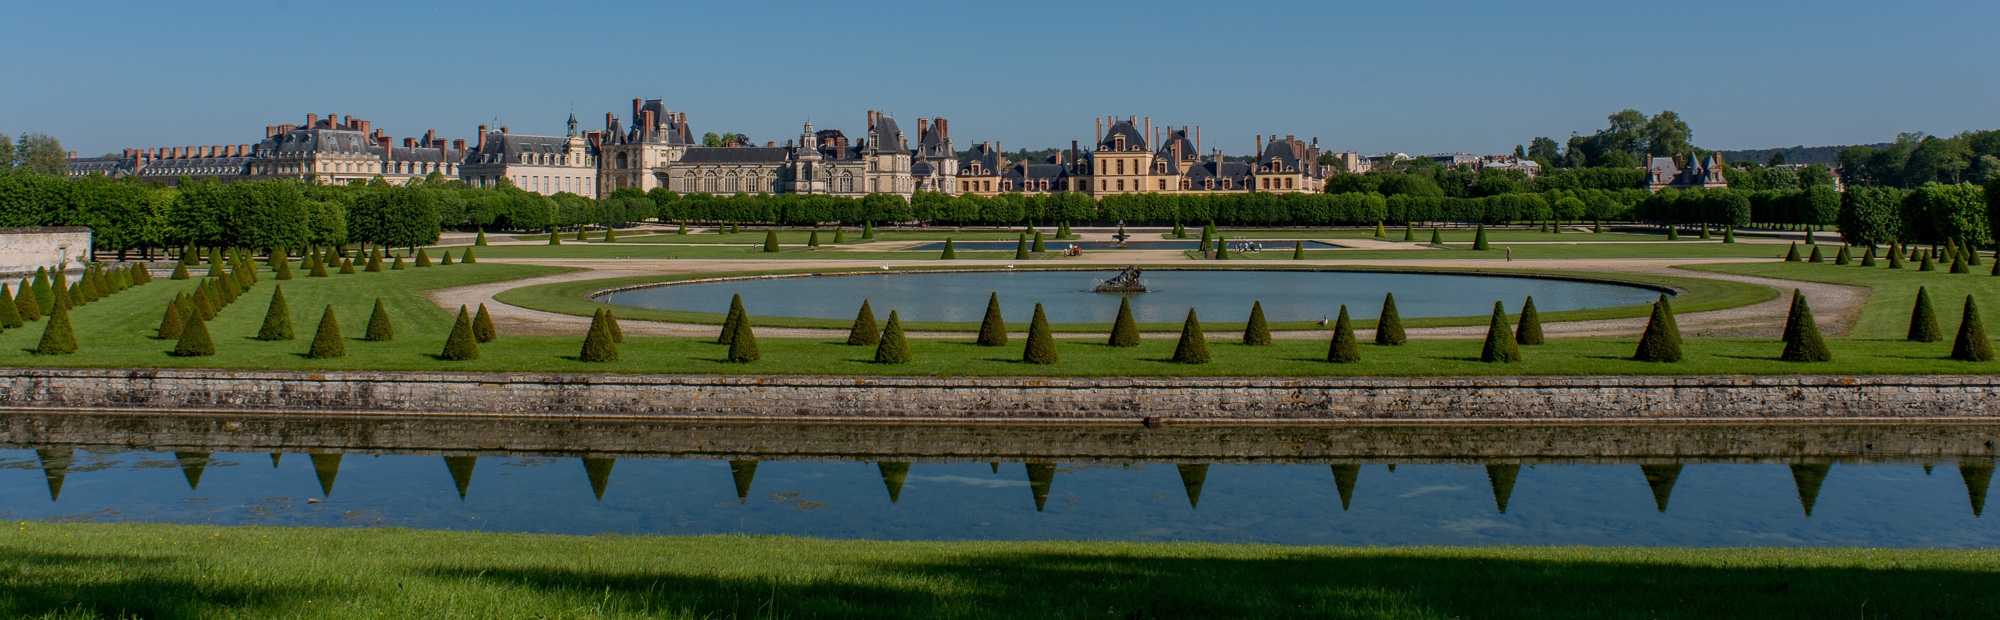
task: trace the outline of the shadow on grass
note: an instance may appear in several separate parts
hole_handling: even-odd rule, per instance
[[[430,577],[604,601],[607,609],[643,614],[675,609],[699,617],[960,618],[1416,618],[1449,617],[1516,618],[1587,617],[1774,618],[1883,617],[1962,618],[1993,617],[2000,605],[1991,594],[1998,580],[1991,568],[1913,569],[1875,566],[1735,567],[1748,559],[1693,565],[1634,551],[1615,561],[1550,550],[1435,551],[1427,549],[1302,551],[1255,558],[1195,549],[1169,556],[1068,553],[966,553],[850,565],[839,578],[755,575],[732,577],[695,576],[666,569],[623,571],[500,568],[432,570]]]
[[[295,583],[278,586],[224,586],[205,579],[177,574],[190,568],[168,560],[125,554],[80,554],[9,551],[0,551],[0,566],[12,573],[0,578],[0,615],[10,618],[33,617],[78,618],[198,618],[231,616],[247,610],[258,616],[274,617],[287,612],[306,600],[327,595],[325,590]],[[71,573],[92,576],[68,578]]]

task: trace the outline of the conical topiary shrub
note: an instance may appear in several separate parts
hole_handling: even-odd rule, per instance
[[[1864,252],[1860,260],[1860,266],[1865,267],[1874,267],[1876,264],[1876,254],[1874,246],[1871,246],[1864,249]]]
[[[832,243],[838,245],[848,243],[844,235],[844,228],[840,227],[836,227]]]
[[[43,315],[40,310],[29,281],[24,278],[22,282],[22,286],[13,301],[16,310],[24,323],[40,320]]]
[[[1783,337],[1785,346],[1779,359],[1786,361],[1815,362],[1831,361],[1832,357],[1821,336],[1808,305],[1802,293],[1795,289],[1792,303]]]
[[[1038,254],[1046,252],[1043,233],[1037,230],[1034,234],[1031,249],[1031,251]]]
[[[819,235],[819,231],[815,229],[810,233],[807,245],[810,248],[817,248],[820,246]]]
[[[1121,305],[1113,324],[1107,345],[1114,347],[1135,347],[1141,343],[1135,320],[1131,311],[1128,297],[1121,297]]]
[[[1912,310],[1906,340],[1921,342],[1934,342],[1942,340],[1941,328],[1926,287],[1920,286]]]
[[[420,248],[415,256],[414,266],[421,268],[434,266],[427,253],[426,249]]]
[[[1969,267],[1964,258],[1964,254],[1955,254],[1950,264],[1948,272],[1952,274],[1965,274],[1970,272]]]
[[[1477,227],[1473,244],[1471,249],[1476,250],[1489,250],[1486,232],[1482,222]]]
[[[1847,265],[1851,264],[1852,260],[1849,249],[1849,246],[1841,245],[1838,250],[1832,264],[1839,265]]]
[[[585,362],[612,362],[621,360],[617,346],[605,322],[605,311],[599,308],[593,316],[593,320],[587,330],[578,359]]]
[[[402,270],[406,269],[405,261],[401,255],[395,255],[389,269],[392,270]]]
[[[1326,360],[1335,363],[1352,363],[1360,361],[1361,357],[1357,339],[1354,334],[1351,321],[1345,304],[1341,304],[1333,332]]]
[[[181,300],[177,298],[170,301],[162,317],[160,325],[156,330],[156,338],[163,340],[178,340],[182,331],[184,319],[180,304]]]
[[[1059,222],[1058,233],[1058,239],[1067,239],[1072,237],[1069,224],[1067,221]]]
[[[741,321],[744,315],[744,310],[740,294],[734,294],[731,304],[720,330],[717,341],[718,344],[730,344],[735,334],[736,324]]]
[[[1816,240],[1814,232],[1809,229],[1805,233],[1805,243],[1808,245],[1816,245]]]
[[[1544,344],[1545,340],[1540,320],[1531,295],[1525,301],[1515,331],[1515,339],[1518,345],[1539,345]]]
[[[11,285],[0,282],[0,329],[10,329],[25,326],[25,320],[20,312],[16,301],[11,292]]]
[[[1887,251],[1888,265],[1888,269],[1903,269],[1904,267],[1901,249],[1892,244],[1891,248]]]
[[[1652,362],[1679,362],[1682,358],[1682,340],[1668,299],[1663,293],[1653,305],[1651,315],[1632,359],[1639,361]]]
[[[69,308],[67,304],[58,304],[53,307],[43,334],[34,352],[45,355],[65,355],[77,352],[78,344],[69,319]]]
[[[1303,260],[1305,256],[1302,245],[1302,241],[1295,241],[1294,251],[1292,257],[1295,260]]]
[[[383,251],[378,247],[368,255],[368,259],[364,271],[373,273],[383,271]]]
[[[608,225],[607,226],[603,241],[608,243],[617,242],[616,229]],[[813,245],[817,245],[816,241]]]
[[[1433,229],[1431,239],[1430,237],[1429,245],[1436,246],[1442,246],[1443,242],[1441,236],[1441,230],[1437,229]]]
[[[993,292],[989,300],[975,343],[981,346],[1003,346],[1007,344],[1008,337],[1005,325],[997,298],[997,292]]]
[[[748,363],[757,361],[761,359],[761,354],[749,318],[745,312],[735,323],[729,346],[727,360],[737,363]]]
[[[446,250],[441,253],[441,257],[438,263],[439,266],[451,266],[454,262],[451,252]]]
[[[294,279],[293,273],[291,269],[289,260],[279,258],[275,263],[275,279],[281,281]]]
[[[939,260],[953,260],[957,258],[952,238],[947,237],[945,244]]]
[[[293,326],[290,317],[287,303],[283,295],[281,286],[277,286],[267,308],[267,313],[256,339],[266,341],[291,340],[295,338]]]
[[[482,229],[478,231],[474,245],[477,246],[484,246],[488,245],[487,238]]]
[[[1208,363],[1211,359],[1205,336],[1199,323],[1196,311],[1191,307],[1184,323],[1183,331],[1172,358],[1173,362],[1196,364]]]
[[[1017,245],[1014,257],[1015,260],[1026,260],[1031,258],[1028,241],[1025,234],[1020,234],[1017,240]]]
[[[1387,238],[1387,232],[1382,222],[1378,220],[1373,236],[1376,238]]]
[[[182,333],[170,354],[177,357],[188,357],[211,356],[216,354],[216,350],[205,322],[191,316],[184,319]]]
[[[1784,256],[1783,260],[1787,262],[1798,262],[1802,259],[1797,248],[1797,243],[1794,242],[1790,244],[1787,254]]]
[[[481,356],[477,341],[473,333],[470,314],[466,306],[462,304],[438,359],[449,361],[465,361],[477,359]]]
[[[862,236],[863,239],[872,239],[876,238],[875,232],[872,226],[872,221],[865,221]]]
[[[853,322],[845,344],[856,346],[874,345],[880,341],[881,331],[877,324],[868,301],[865,299]]]
[[[1259,301],[1253,299],[1253,305],[1242,340],[1244,344],[1260,346],[1273,344],[1270,331]]]
[[[1508,363],[1519,362],[1524,358],[1513,336],[1512,330],[1508,327],[1506,314],[1502,303],[1496,301],[1481,354],[1481,361],[1486,362],[1497,362]]]
[[[318,325],[314,339],[310,346],[306,356],[313,359],[324,359],[345,357],[344,341],[332,305],[328,304],[325,308],[322,318]]]
[[[1995,352],[1983,326],[1979,311],[1972,295],[1968,295],[1965,301],[1960,328],[1956,337],[1951,357],[1958,360],[1982,362],[1995,360]]]
[[[185,263],[177,263],[173,271],[170,276],[170,280],[186,280],[191,278]]]
[[[394,332],[384,304],[380,298],[376,298],[363,339],[369,341],[389,341],[393,339]]]
[[[776,230],[768,230],[762,249],[763,252],[772,253],[778,252],[781,250]]]
[[[1820,246],[1814,245],[1806,262],[1815,263],[1825,262],[1822,256]]]
[[[1919,264],[1918,271],[1925,272],[1935,271],[1936,267],[1935,263],[1932,257],[1929,253],[1925,253],[1921,257]]]
[[[611,336],[614,343],[624,343],[624,338],[623,333],[613,309],[604,309],[606,329]]]
[[[463,253],[461,262],[465,264],[476,264],[476,257],[474,253],[474,248],[468,247]]]
[[[337,273],[344,274],[354,274],[358,272],[353,265],[353,259],[345,258],[340,260],[340,266]]]
[[[1678,227],[1671,225],[1667,227],[1666,240],[1671,241],[1679,241]]]
[[[737,223],[733,221],[728,223],[728,234],[739,234],[740,230]]]
[[[1979,252],[1972,242],[1967,242],[1964,246],[1964,259],[1969,266],[1976,267],[1982,266],[1982,260]]]
[[[1374,340],[1376,345],[1400,345],[1407,342],[1407,337],[1392,293],[1385,293],[1385,297],[1381,311],[1378,317]]]
[[[188,296],[188,302],[184,307],[184,314],[193,314],[201,317],[205,320],[212,320],[216,312],[215,307],[206,289],[202,287],[196,287],[195,292]]]
[[[1037,303],[1032,317],[1023,358],[1023,362],[1037,364],[1053,364],[1059,361],[1053,337],[1041,304]]]
[[[892,310],[882,332],[877,340],[877,347],[874,357],[874,362],[880,364],[900,364],[910,362],[913,358],[896,311]]]
[[[497,337],[497,333],[486,306],[481,302],[473,320],[473,333],[476,340],[481,343],[493,342]]]
[[[1415,241],[1413,224],[1406,222],[1405,231],[1402,240],[1405,241]]]
[[[1733,227],[1724,227],[1722,243],[1727,244],[1732,244],[1736,243],[1733,233]]]

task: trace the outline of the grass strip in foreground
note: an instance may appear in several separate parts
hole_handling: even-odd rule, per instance
[[[1988,618],[2000,616],[2000,551],[1966,550],[1446,547],[1359,548],[1183,543],[1030,542],[893,542],[738,536],[669,537],[567,536],[429,531],[10,522],[0,556],[0,615],[12,618],[577,618],[1508,618]]]

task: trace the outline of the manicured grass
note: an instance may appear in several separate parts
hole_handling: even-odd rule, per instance
[[[785,537],[588,537],[433,531],[143,525],[10,523],[0,566],[0,616],[45,619],[150,618],[578,618],[1340,618],[1383,619],[1510,618],[1990,618],[2000,614],[2000,553],[1989,550],[1763,549],[1452,547],[1354,548],[1193,543],[844,541]]]
[[[1853,265],[1837,266],[1830,263],[1778,262],[1704,265],[1693,268],[1711,271],[1868,287],[1873,291],[1850,335],[1858,337],[1901,339],[1907,332],[1918,286],[1928,289],[1948,344],[1961,320],[1964,298],[1972,294],[1979,304],[1983,323],[1992,327],[2000,322],[2000,278],[1989,275],[1992,265],[1990,259],[1968,274],[1950,274],[1943,264],[1933,272],[1918,272],[1914,263],[1907,263],[1904,270],[1887,269],[1887,260],[1879,259],[1876,267],[1858,267],[1858,257]],[[1988,327],[1988,333],[1999,335],[1994,328]]]
[[[782,246],[780,252],[762,252],[761,237],[756,245],[699,245],[568,243],[560,246],[536,245],[501,245],[481,247],[476,250],[477,258],[527,258],[550,259],[580,258],[593,259],[625,258],[642,259],[741,259],[762,260],[777,259],[790,260],[813,259],[842,260],[917,260],[936,259],[942,252],[855,251],[849,246],[831,246],[817,250],[809,249],[802,244]],[[1010,259],[1014,254],[1010,251],[957,251],[959,259]],[[462,254],[462,247],[448,247],[457,256]]]
[[[1505,259],[1507,247],[1513,248],[1513,259],[1596,259],[1754,257],[1783,258],[1788,246],[1772,244],[1725,244],[1713,242],[1692,243],[1688,242],[1565,244],[1515,244],[1493,241],[1487,251],[1472,251],[1469,244],[1448,244],[1445,248],[1434,250],[1305,250],[1306,258],[1314,260],[1451,259]],[[1290,258],[1290,248],[1266,249],[1261,258],[1268,259]]]
[[[1559,242],[1609,241],[1616,242],[1661,242],[1665,240],[1664,230],[1658,234],[1628,232],[1596,233],[1566,231],[1562,233],[1542,233],[1532,228],[1489,228],[1487,231],[1489,242],[1517,242],[1536,241]],[[1403,242],[1404,228],[1392,226],[1385,229],[1389,236],[1381,238],[1374,237],[1372,227],[1356,229],[1252,229],[1246,230],[1222,229],[1217,232],[1218,239],[1379,239],[1397,242]],[[1471,243],[1476,235],[1476,227],[1449,227],[1437,229],[1446,243]],[[1431,237],[1433,228],[1416,228],[1414,243],[1427,243]],[[1190,228],[1187,240],[1199,240],[1200,232],[1198,228]],[[1160,235],[1163,239],[1182,240],[1169,232]],[[1683,240],[1694,240],[1694,234],[1683,236]]]
[[[601,309],[613,309],[624,318],[721,325],[725,314],[648,309],[604,304],[585,297],[592,292],[613,288],[729,276],[750,276],[795,273],[852,272],[838,269],[803,269],[659,275],[562,282],[511,289],[495,297],[509,304],[552,312],[589,316]],[[1675,300],[1676,311],[1687,312],[1720,309],[1762,302],[1774,298],[1777,293],[1766,287],[1706,279],[1669,277],[1646,274],[1598,274],[1536,270],[1468,270],[1445,267],[1425,271],[1532,274],[1593,277],[1677,288],[1683,292]],[[1649,304],[1543,313],[1546,321],[1565,321],[1644,316],[1651,311]],[[758,317],[758,325],[842,329],[849,327],[849,320],[784,317]],[[1487,315],[1456,317],[1406,318],[1405,326],[1420,327],[1486,324]],[[906,329],[922,331],[976,331],[977,322],[906,322]],[[1109,332],[1109,323],[1056,323],[1051,326],[1055,332]],[[1273,330],[1308,330],[1321,328],[1311,321],[1271,322]],[[1140,331],[1179,333],[1180,323],[1140,323]],[[936,266],[898,267],[897,271],[967,268],[942,261]],[[1204,324],[1210,329],[1243,329],[1242,323],[1217,322]],[[1355,321],[1357,328],[1373,328],[1374,319]],[[1184,265],[1144,265],[1147,269],[1188,267]],[[1381,271],[1363,268],[1324,268],[1328,270]],[[1115,267],[1096,267],[1111,271]]]

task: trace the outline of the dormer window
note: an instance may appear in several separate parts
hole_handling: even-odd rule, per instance
[[[1126,141],[1124,135],[1114,136],[1114,150],[1122,151],[1126,149]]]

